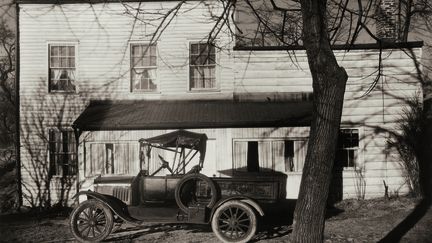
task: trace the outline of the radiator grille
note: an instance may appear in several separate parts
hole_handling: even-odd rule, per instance
[[[113,190],[113,196],[121,200],[127,204],[130,204],[130,192],[129,188],[119,187],[114,187]]]

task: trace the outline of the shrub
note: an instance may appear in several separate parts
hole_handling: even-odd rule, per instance
[[[426,117],[423,111],[423,107],[421,102],[418,97],[408,100],[408,107],[403,110],[402,117],[397,127],[400,133],[393,133],[388,143],[389,147],[395,148],[400,156],[402,165],[404,169],[404,175],[411,194],[417,197],[422,196],[423,194],[420,182],[419,168],[420,157],[421,159],[423,137],[425,133],[426,123]]]

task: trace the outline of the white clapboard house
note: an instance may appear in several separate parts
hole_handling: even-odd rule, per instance
[[[214,45],[208,44],[208,36],[215,24],[213,16],[223,11],[222,1],[213,0],[201,1],[95,0],[18,0],[19,73],[20,155],[23,204],[37,205],[66,203],[77,190],[91,188],[93,179],[102,174],[137,175],[139,171],[139,139],[166,133],[180,128],[205,134],[209,137],[203,173],[211,177],[233,176],[236,171],[245,171],[258,165],[258,172],[280,172],[287,175],[287,198],[297,198],[307,147],[312,110],[312,82],[305,51],[301,49],[288,51],[282,47],[236,47],[235,41],[225,25],[214,41]],[[373,91],[364,96],[376,76],[371,74],[377,71],[379,51],[376,43],[353,45],[348,53],[343,46],[334,46],[339,63],[348,71],[349,78],[346,90],[338,150],[336,181],[331,187],[342,198],[383,197],[386,183],[389,192],[402,194],[408,191],[400,160],[395,152],[388,149],[389,132],[394,130],[408,99],[421,93],[412,56],[397,48],[383,48],[382,70],[384,74]],[[422,43],[398,43],[399,47],[409,47],[418,58],[421,54]],[[160,29],[161,15],[181,3],[181,7],[172,18],[168,16]],[[153,172],[160,165],[156,155],[148,169]]]

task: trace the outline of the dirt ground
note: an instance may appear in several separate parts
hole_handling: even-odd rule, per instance
[[[388,200],[380,199],[359,201],[355,200],[346,200],[336,205],[334,209],[329,210],[325,230],[325,242],[379,242],[394,242],[402,237],[401,242],[432,242],[432,210],[424,208],[420,210],[416,206],[419,202],[408,197]],[[0,242],[75,242],[69,228],[67,216],[34,216],[10,215],[0,217]],[[209,227],[193,225],[157,225],[153,224],[138,228],[124,225],[108,238],[106,242],[168,242],[175,243],[187,242],[191,243],[206,242],[218,242]],[[270,226],[264,222],[261,226],[257,235],[254,239],[255,242],[288,242],[291,229],[290,225],[280,225]],[[405,223],[408,216],[408,224]],[[400,238],[391,238],[395,236]]]

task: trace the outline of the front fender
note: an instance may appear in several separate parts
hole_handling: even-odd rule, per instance
[[[127,205],[122,201],[112,196],[91,191],[81,191],[79,192],[72,197],[76,198],[82,195],[86,195],[89,200],[89,198],[97,200],[104,204],[108,207],[118,216],[123,220],[129,223],[136,225],[139,225],[143,222],[138,220],[131,217],[127,212]]]

